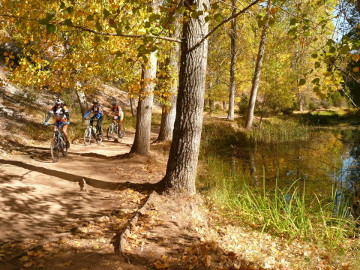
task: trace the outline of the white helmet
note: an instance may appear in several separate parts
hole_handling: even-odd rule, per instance
[[[56,99],[55,100],[55,104],[58,105],[59,105],[63,104],[63,101],[58,98]]]

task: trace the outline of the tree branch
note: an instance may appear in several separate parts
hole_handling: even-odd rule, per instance
[[[77,26],[73,25],[74,28],[79,29],[83,31],[92,33],[105,36],[115,36],[133,38],[151,38],[158,39],[175,42],[181,43],[181,40],[173,38],[168,37],[164,37],[151,35],[143,35],[125,34],[112,33],[102,32],[97,31],[81,26]]]
[[[188,50],[191,51],[195,49],[199,46],[211,35],[219,28],[226,23],[230,21],[235,18],[244,13],[248,10],[253,6],[259,2],[264,1],[262,0],[256,0],[250,4],[246,7],[228,18],[221,22],[217,25],[206,35],[196,44],[191,48]]]
[[[81,26],[71,25],[67,25],[63,23],[60,23],[60,25],[65,25],[69,27],[72,27],[79,30],[95,34],[106,36],[116,36],[120,37],[137,38],[150,38],[159,39],[167,41],[176,42],[181,43],[181,40],[173,38],[150,35],[145,35],[125,34],[111,33],[105,32],[101,32],[97,31]],[[39,20],[33,19],[25,18],[9,14],[0,14],[0,17],[16,18],[17,19],[31,21],[37,21]]]
[[[334,65],[335,69],[339,70],[341,72],[347,76],[351,77],[354,81],[360,85],[360,81],[356,78],[350,73],[345,71],[338,67],[339,66]],[[347,94],[343,88],[341,88],[342,91],[347,98],[348,98],[355,108],[359,109],[359,108],[349,95]]]

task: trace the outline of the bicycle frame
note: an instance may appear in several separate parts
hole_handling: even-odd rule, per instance
[[[61,152],[63,156],[66,156],[67,154],[67,150],[65,142],[65,138],[63,133],[61,129],[62,127],[63,126],[59,123],[55,123],[57,124],[51,124],[48,126],[54,126],[55,128],[51,142],[51,146],[50,151],[51,149],[51,155],[54,162],[57,162],[59,159],[59,153]]]
[[[99,135],[99,130],[95,127],[97,126],[91,125],[89,124],[86,128],[84,134],[84,144],[86,145],[90,145],[91,143],[92,138],[93,138],[99,143],[101,143],[102,139]],[[94,120],[97,121],[97,119]]]

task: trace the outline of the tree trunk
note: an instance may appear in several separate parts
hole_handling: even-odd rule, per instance
[[[130,98],[130,106],[132,115],[134,118],[137,114],[137,109],[136,109],[137,107],[135,103],[136,103],[134,98]]]
[[[143,85],[139,99],[137,109],[137,116],[136,129],[134,141],[130,152],[144,155],[148,155],[150,151],[151,127],[151,123],[153,100],[153,93],[155,85],[154,81],[156,77],[157,59],[156,52],[152,52],[149,56],[149,62],[147,66],[143,65],[142,70],[142,79]]]
[[[235,17],[231,22],[231,31],[230,35],[231,43],[231,50],[230,48],[231,56],[230,71],[229,102],[228,115],[227,119],[232,121],[233,119],[234,121],[234,114],[235,96],[236,84],[235,73],[236,65],[237,51],[236,47],[237,27],[237,22]],[[237,0],[232,0],[232,13],[233,17],[236,12],[236,4]]]
[[[139,98],[137,109],[137,118],[135,135],[133,144],[130,152],[144,155],[148,155],[150,151],[151,130],[152,108],[153,104],[155,83],[157,67],[157,50],[149,54],[148,62],[142,66],[142,87],[141,92]],[[158,12],[158,0],[153,0],[152,5],[154,12]]]
[[[82,115],[82,116],[86,113],[88,109],[88,105],[87,105],[85,93],[83,91],[79,90],[81,86],[81,85],[78,81],[75,86],[75,90],[78,100],[80,108]],[[84,120],[82,117],[83,120],[84,122]]]
[[[215,106],[213,98],[213,83],[210,81],[208,84],[207,91],[208,89],[208,99],[209,113],[210,115],[214,112],[215,108]]]
[[[197,44],[208,32],[208,24],[205,20],[206,14],[194,17],[187,15],[183,24],[183,31],[181,49],[181,57],[179,79],[179,87],[176,111],[176,115],[173,138],[168,161],[166,174],[163,180],[167,191],[176,192],[181,192],[192,195],[196,193],[195,183],[197,168],[202,126],[203,116],[204,96],[207,60],[208,45],[207,40]],[[209,8],[209,0],[184,0],[185,13],[192,14],[191,10],[203,11],[205,7]]]
[[[245,125],[246,129],[251,129],[253,124],[255,106],[260,79],[262,65],[264,56],[267,36],[269,25],[270,16],[271,0],[268,0],[267,7],[266,15],[265,24],[262,31],[261,37],[258,54],[257,56],[256,65],[252,82],[252,86],[251,90],[249,103],[248,107],[246,124]]]
[[[178,86],[179,66],[178,61],[179,63],[179,55],[180,49],[178,43],[174,43],[173,48],[170,55],[170,60],[169,65],[171,69],[171,73],[176,75],[174,82],[170,91],[171,93],[171,105],[169,106],[163,105],[162,110],[162,114],[160,130],[159,135],[157,141],[171,140],[173,136],[173,132],[176,113],[176,102],[177,98],[176,94]],[[178,39],[180,36],[181,29],[180,26],[180,17],[176,16],[174,21],[175,29],[174,33],[171,37]]]

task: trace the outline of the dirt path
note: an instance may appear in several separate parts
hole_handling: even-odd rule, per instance
[[[114,251],[111,239],[122,227],[126,226],[128,221],[143,203],[149,194],[152,185],[161,179],[165,168],[148,158],[128,155],[133,138],[129,136],[120,143],[105,141],[100,145],[71,145],[68,156],[55,163],[51,162],[48,144],[34,147],[19,148],[19,153],[15,155],[0,156],[0,228],[0,269],[104,269],[104,265],[114,261]],[[117,256],[116,261],[105,269],[148,269],[143,265],[137,266]],[[86,191],[81,190],[79,183],[83,178],[87,182]],[[98,262],[95,267],[94,260]]]

